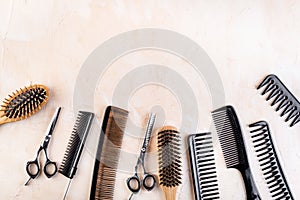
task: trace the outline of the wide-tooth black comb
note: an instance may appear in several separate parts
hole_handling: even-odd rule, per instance
[[[88,134],[91,126],[94,115],[92,112],[79,111],[76,122],[71,135],[62,163],[59,169],[59,173],[60,173],[69,178],[70,180],[63,199],[65,199],[67,193],[72,179],[76,172],[78,163]]]
[[[271,104],[271,106],[278,104],[278,105],[275,110],[277,111],[282,110],[281,114],[279,115],[282,117],[286,115],[287,115],[285,122],[291,121],[292,119],[294,120],[290,123],[290,127],[294,126],[296,124],[300,121],[300,104],[298,100],[296,98],[289,90],[281,81],[276,75],[272,74],[270,74],[265,78],[257,88],[258,89],[265,87],[265,88],[262,93],[262,95],[269,93],[269,94],[266,99],[268,101],[272,99],[274,99]]]
[[[190,135],[188,138],[190,157],[194,187],[195,199],[198,200],[209,200],[220,199],[219,194],[217,175],[213,147],[213,143],[211,133],[201,133]]]
[[[233,107],[231,106],[226,106],[216,110],[212,112],[213,119],[218,135],[221,145],[222,150],[225,160],[227,168],[234,168],[240,171],[243,178],[245,184],[246,194],[248,200],[257,200],[261,199],[255,184],[249,165],[245,148],[242,134],[238,119]]]
[[[128,115],[128,111],[117,107],[112,106],[108,106],[106,109],[103,121],[100,135],[98,145],[94,168],[91,188],[90,195],[90,200],[112,200],[114,195],[115,182],[118,166],[122,143],[127,121]]]
[[[268,186],[269,191],[271,195],[273,200],[285,199],[285,200],[289,199],[293,200],[294,199],[291,192],[289,188],[282,169],[273,144],[270,131],[267,122],[263,121],[260,121],[249,125],[250,129],[251,137],[253,141],[254,148],[265,180]]]

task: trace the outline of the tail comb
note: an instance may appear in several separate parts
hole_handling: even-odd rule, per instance
[[[197,134],[190,135],[188,139],[190,156],[194,186],[195,200],[211,200],[220,199],[218,185],[216,169],[214,155],[212,138],[211,133],[199,133]]]
[[[253,139],[253,143],[256,154],[265,180],[268,186],[269,191],[271,195],[273,200],[282,199],[289,199],[293,200],[294,199],[291,192],[289,188],[282,169],[273,144],[270,131],[267,122],[263,121],[260,121],[249,125],[250,129],[251,138]]]
[[[276,112],[280,110],[282,110],[280,116],[282,117],[286,115],[287,115],[285,122],[291,121],[290,126],[291,127],[298,123],[300,120],[300,104],[298,100],[296,98],[289,90],[281,81],[276,75],[271,74],[267,76],[257,88],[258,89],[260,89],[264,87],[264,89],[261,94],[264,95],[268,93],[270,93],[269,94],[266,99],[268,101],[272,99],[273,99],[271,106],[277,105],[276,109],[275,110]]]
[[[76,122],[71,135],[68,146],[67,147],[64,158],[58,172],[70,179],[67,189],[64,196],[64,200],[71,181],[77,170],[77,167],[85,142],[91,126],[94,115],[94,114],[89,112],[79,111]]]

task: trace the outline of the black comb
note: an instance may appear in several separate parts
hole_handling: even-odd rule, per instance
[[[213,119],[218,135],[225,160],[227,168],[234,168],[239,170],[243,178],[245,185],[247,200],[257,200],[261,199],[255,184],[249,165],[245,148],[242,134],[238,119],[233,107],[231,106],[226,106],[216,110],[212,112]]]
[[[263,121],[260,121],[249,125],[250,129],[251,137],[253,139],[253,143],[260,166],[263,173],[264,178],[268,186],[269,191],[271,195],[273,200],[282,199],[289,199],[293,200],[294,199],[291,192],[289,188],[282,169],[273,144],[270,131],[267,122]]]
[[[218,184],[215,163],[213,147],[213,143],[211,133],[200,133],[194,134],[188,137],[189,150],[190,154],[190,159],[192,171],[194,186],[195,200],[211,200],[220,199],[219,194]]]
[[[287,115],[285,122],[292,121],[290,124],[290,128],[296,124],[300,121],[300,104],[298,100],[295,97],[281,81],[276,75],[271,74],[267,76],[257,88],[258,89],[265,87],[265,88],[262,93],[262,95],[269,93],[269,94],[266,99],[267,101],[273,99],[274,99],[271,104],[271,106],[278,104],[278,105],[275,110],[277,111],[282,110],[281,114],[279,115],[282,117],[286,115]]]
[[[83,111],[79,111],[76,122],[71,135],[65,154],[64,158],[61,165],[59,169],[59,173],[63,174],[65,176],[70,179],[69,183],[67,188],[63,199],[65,199],[67,193],[72,179],[76,172],[78,163],[88,134],[91,126],[94,115],[93,113]]]

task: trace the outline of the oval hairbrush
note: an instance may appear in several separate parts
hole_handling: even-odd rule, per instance
[[[38,111],[47,103],[49,95],[49,91],[47,87],[43,85],[42,85],[34,84],[36,85],[31,85],[27,87],[21,88],[17,90],[11,94],[4,100],[0,110],[0,125],[5,123],[19,121],[27,118],[34,114]]]

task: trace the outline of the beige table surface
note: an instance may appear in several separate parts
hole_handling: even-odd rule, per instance
[[[134,85],[135,76],[127,83],[129,87],[136,87],[127,100],[130,120],[135,126],[140,127],[134,134],[130,131],[126,132],[120,160],[120,169],[116,177],[115,199],[127,199],[130,194],[125,184],[126,178],[132,175],[137,156],[140,150],[148,114],[153,107],[159,110],[155,130],[162,125],[174,125],[185,131],[182,135],[183,183],[178,190],[177,199],[184,200],[193,198],[186,146],[186,137],[192,133],[209,131],[213,133],[219,184],[221,199],[230,200],[246,199],[240,175],[234,170],[227,170],[212,122],[210,111],[222,105],[213,105],[210,91],[206,81],[187,61],[173,54],[153,49],[142,49],[123,56],[116,60],[101,74],[92,74],[98,78],[97,85],[86,89],[92,92],[93,106],[84,102],[74,108],[76,85],[80,70],[90,54],[99,46],[112,37],[128,31],[145,28],[164,29],[186,36],[203,48],[213,62],[223,83],[225,97],[221,100],[226,104],[235,105],[243,129],[251,165],[257,185],[263,199],[271,199],[259,168],[251,146],[247,124],[263,119],[267,120],[270,124],[284,171],[295,198],[300,198],[300,162],[299,158],[300,146],[299,125],[291,129],[273,110],[255,88],[265,75],[272,73],[277,74],[296,96],[300,97],[299,77],[300,31],[300,1],[202,1],[142,1],[76,0],[71,1],[3,0],[0,3],[0,100],[16,89],[32,83],[40,83],[49,87],[51,94],[48,104],[39,113],[26,120],[0,126],[0,199],[62,199],[68,179],[59,174],[48,180],[44,174],[31,181],[29,186],[24,186],[24,182],[28,179],[25,169],[26,162],[34,158],[37,149],[43,138],[49,122],[57,106],[62,106],[63,109],[49,146],[49,157],[60,165],[75,121],[77,109],[92,111],[97,115],[79,164],[77,173],[71,185],[67,199],[78,200],[88,199],[98,137],[105,107],[114,102],[113,92],[118,86],[119,81],[129,73],[144,65],[163,65],[176,72],[190,87],[198,104],[191,112],[198,111],[198,118],[195,128],[191,128],[193,124],[182,126],[183,119],[193,123],[190,115],[182,110],[183,106],[177,94],[161,84]],[[153,173],[157,174],[157,170],[155,137],[152,138],[150,153],[146,157],[146,167]],[[133,199],[163,199],[163,194],[158,186],[151,193],[143,190]],[[158,76],[156,80],[164,80],[165,76]]]

